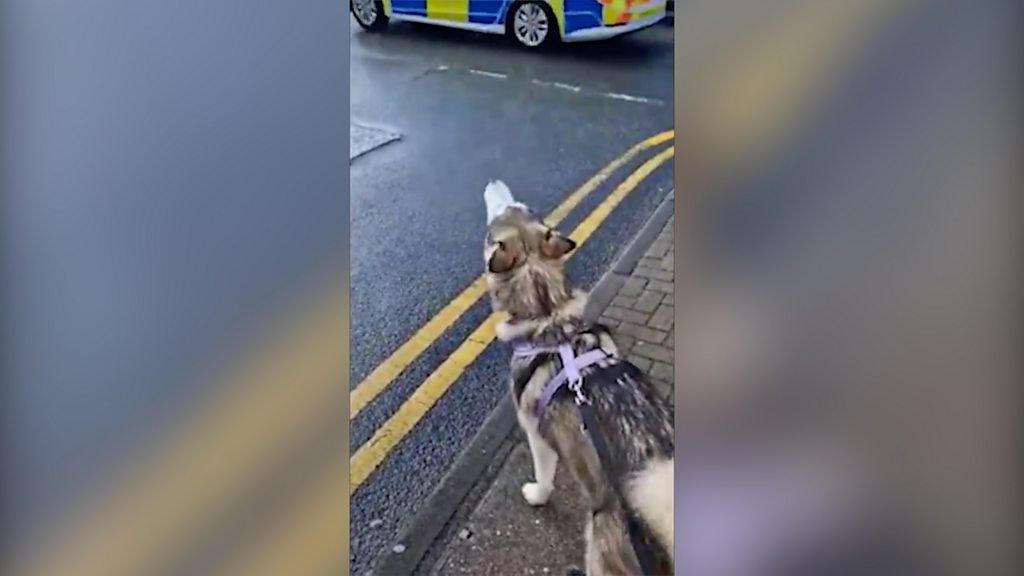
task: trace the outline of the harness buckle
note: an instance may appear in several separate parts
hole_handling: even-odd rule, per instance
[[[591,402],[582,391],[582,387],[583,381],[582,376],[569,381],[568,385],[570,389],[574,394],[576,406],[589,405],[592,403]]]

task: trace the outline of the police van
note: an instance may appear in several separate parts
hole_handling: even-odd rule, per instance
[[[351,11],[360,26],[369,31],[382,31],[390,20],[426,23],[486,33],[506,35],[527,48],[536,48],[559,41],[571,42],[603,39],[635,31],[653,25],[666,16],[666,0],[350,0]]]

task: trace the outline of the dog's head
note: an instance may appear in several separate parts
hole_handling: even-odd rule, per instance
[[[497,310],[505,310],[515,319],[536,319],[550,316],[575,296],[564,275],[563,258],[576,248],[576,243],[548,225],[531,213],[527,206],[515,200],[507,186],[498,180],[487,185],[484,194],[487,210],[488,227],[484,247],[484,260],[493,307]]]
[[[532,214],[527,206],[515,200],[507,186],[502,181],[492,181],[486,188],[484,194],[487,210],[488,231],[485,246],[485,260],[487,272],[494,274],[507,274],[533,263],[543,263],[561,268],[562,258],[577,247],[575,242],[549,226]]]

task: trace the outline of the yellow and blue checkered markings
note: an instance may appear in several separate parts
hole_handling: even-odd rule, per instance
[[[467,22],[481,24],[492,24],[501,23],[510,0],[392,0],[392,13],[427,17],[434,20],[458,22]]]
[[[515,0],[391,0],[390,4],[392,13],[424,17],[435,20],[481,24],[504,24],[508,11]],[[548,0],[547,4],[555,15],[564,34],[604,25],[606,18],[604,7],[599,0]]]

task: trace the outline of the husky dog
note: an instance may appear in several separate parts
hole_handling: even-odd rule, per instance
[[[522,485],[522,494],[529,504],[542,507],[551,496],[558,461],[568,466],[590,506],[586,530],[585,568],[590,576],[642,574],[641,562],[634,550],[637,532],[648,554],[647,566],[655,566],[658,574],[672,574],[673,532],[673,469],[674,427],[672,410],[641,371],[621,358],[607,328],[584,320],[586,294],[572,288],[564,273],[563,260],[576,244],[532,215],[526,206],[516,201],[504,182],[492,182],[485,188],[488,228],[484,249],[487,283],[493,309],[508,312],[509,319],[495,327],[499,339],[517,346],[511,362],[511,391],[519,423],[527,437],[533,460],[536,481]],[[551,398],[549,384],[566,366],[558,347],[568,344],[576,359],[596,350],[599,361],[579,369],[582,395],[588,400],[604,450],[596,448],[592,433],[583,429],[584,417],[573,390],[561,385]]]

